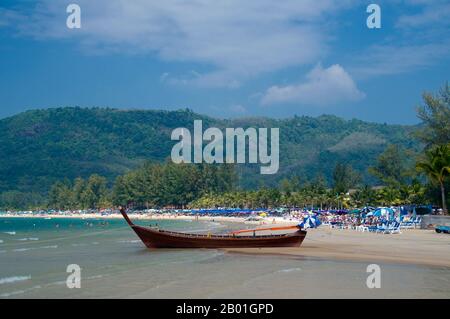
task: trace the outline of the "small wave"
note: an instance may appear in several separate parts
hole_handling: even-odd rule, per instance
[[[44,246],[36,248],[37,249],[41,248],[42,249],[54,249],[58,248],[58,245],[50,245],[48,246]]]
[[[287,273],[299,271],[302,271],[302,269],[297,267],[298,268],[294,268],[282,269],[276,272],[277,273]]]
[[[14,231],[9,231],[7,232],[3,232],[6,234],[12,235],[16,235],[16,232]]]
[[[142,241],[139,240],[121,240],[116,242],[120,243],[138,243]]]
[[[11,250],[14,252],[21,252],[30,250],[43,249],[55,249],[59,247],[56,245],[51,245],[49,246],[45,246],[29,248],[21,248]]]
[[[0,284],[5,284],[12,283],[20,281],[23,281],[31,279],[31,275],[27,275],[29,276],[16,276],[0,278]]]
[[[39,285],[32,287],[28,289],[15,291],[7,293],[0,294],[0,297],[7,297],[5,298],[12,296],[22,294],[24,293],[32,290],[41,288],[41,286]]]
[[[16,239],[19,241],[38,241],[39,239],[40,238],[32,237],[30,238],[24,238]]]
[[[25,290],[18,290],[20,291],[16,291],[8,293],[4,293],[0,294],[0,297],[7,298],[5,297],[9,297],[15,295],[22,294],[26,292]]]
[[[6,253],[6,250],[0,250],[0,253]]]
[[[0,243],[4,243],[4,241],[2,240],[0,240]]]
[[[205,255],[200,256],[196,256],[194,261],[191,257],[186,258],[186,259],[169,262],[172,264],[175,264],[192,263],[192,262],[202,264],[207,264],[217,262],[221,262],[224,256],[225,256],[225,252],[220,250],[210,250],[212,251],[208,251]]]
[[[11,251],[16,252],[20,252],[27,251],[32,249],[34,248],[21,248],[17,249],[14,249]]]

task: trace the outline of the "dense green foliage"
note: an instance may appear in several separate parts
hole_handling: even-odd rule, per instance
[[[227,127],[280,127],[280,170],[276,175],[259,175],[259,165],[238,165],[237,170],[239,176],[238,187],[245,189],[254,189],[264,185],[274,188],[283,178],[295,175],[304,182],[313,178],[321,171],[328,185],[332,183],[332,173],[337,163],[347,163],[361,174],[365,183],[374,184],[378,181],[366,171],[373,164],[377,155],[383,151],[388,144],[398,144],[407,149],[418,149],[419,145],[410,135],[417,129],[412,126],[386,125],[353,120],[347,121],[334,116],[326,115],[314,118],[304,116],[278,120],[265,118],[215,119],[196,114],[189,110],[171,111],[158,111],[120,110],[104,108],[86,108],[70,107],[29,111],[0,120],[0,207],[18,207],[35,206],[44,201],[50,188],[55,182],[66,179],[73,180],[78,177],[86,179],[93,174],[98,174],[107,178],[107,184],[110,188],[117,177],[143,165],[147,161],[163,163],[170,155],[171,148],[177,142],[170,139],[172,129],[185,126],[193,132],[193,119],[202,119],[204,128],[212,126],[223,129]]]
[[[394,144],[395,145],[389,145],[382,154],[380,154],[374,166],[369,168],[369,173],[370,173],[378,178],[386,185],[397,187],[410,181],[410,177],[415,173],[412,171],[414,162],[414,154],[403,149],[399,146]]]
[[[264,188],[252,191],[235,191],[218,194],[207,194],[192,202],[190,206],[194,208],[217,207],[263,208],[273,208],[282,206],[307,208],[314,209],[337,209],[368,206],[385,206],[405,204],[425,204],[429,203],[429,199],[425,195],[426,187],[417,182],[410,185],[405,185],[401,188],[386,187],[375,190],[366,185],[357,189],[352,190],[348,193],[336,193],[335,189],[327,188],[322,185],[315,183],[307,183],[299,187],[294,188],[291,192],[280,191],[281,188]]]
[[[424,122],[418,127],[369,123],[357,120],[348,121],[332,116],[324,115],[316,118],[296,116],[288,119],[248,118],[221,120],[198,115],[189,110],[171,111],[127,111],[103,108],[63,108],[29,111],[0,121],[0,209],[47,207],[58,209],[75,208],[96,208],[114,205],[132,205],[136,207],[190,206],[195,207],[235,206],[244,207],[302,206],[329,207],[348,207],[366,205],[388,205],[406,203],[441,203],[444,208],[449,181],[449,162],[450,92],[447,84],[437,95],[424,94],[424,105],[418,109],[418,115]],[[259,175],[259,164],[236,165],[174,164],[167,159],[175,142],[170,139],[171,130],[183,126],[192,131],[194,119],[203,119],[203,129],[214,126],[223,130],[227,127],[278,127],[280,131],[280,171],[274,175]],[[373,189],[374,184],[385,186]]]
[[[168,162],[163,164],[153,163],[146,163],[141,167],[126,174],[117,177],[112,189],[108,189],[105,178],[95,174],[90,176],[86,181],[81,178],[77,178],[72,182],[66,179],[55,183],[50,190],[48,198],[48,208],[55,209],[92,209],[109,207],[113,205],[130,205],[143,208],[154,207],[183,207],[194,200],[209,193],[215,194],[230,191],[235,187],[236,179],[235,168],[231,165],[219,165],[203,164],[199,165],[189,164],[176,164]]]
[[[55,209],[77,209],[98,208],[108,206],[110,205],[110,197],[105,178],[96,174],[92,174],[86,181],[81,178],[76,178],[72,183],[66,179],[65,180],[56,182],[50,189],[48,197],[48,207]]]
[[[229,164],[220,165],[206,164],[175,164],[171,162],[161,164],[152,164],[148,163],[141,168],[121,176],[117,177],[112,193],[112,200],[115,205],[128,205],[132,204],[136,207],[183,207],[194,200],[205,194],[210,193],[216,194],[229,191],[234,189],[237,177],[233,166]]]
[[[417,136],[425,143],[428,148],[438,145],[444,145],[450,143],[450,88],[447,82],[441,89],[437,95],[426,93],[423,94],[423,99],[425,103],[423,106],[418,107],[418,117],[423,121],[424,125],[422,129],[417,132]]]
[[[425,152],[425,158],[417,162],[416,166],[418,170],[425,173],[431,181],[439,185],[441,192],[442,206],[445,212],[447,211],[446,196],[446,187],[445,183],[450,175],[450,143],[444,145],[437,145],[430,149]]]

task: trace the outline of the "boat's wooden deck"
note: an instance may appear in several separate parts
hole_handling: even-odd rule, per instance
[[[252,235],[248,236],[238,235],[228,235],[210,234],[206,234],[184,233],[165,230],[156,229],[152,229],[153,231],[157,231],[159,232],[181,237],[185,237],[206,238],[256,238],[275,238],[288,236],[289,234],[283,233],[285,234],[258,235],[254,236]]]

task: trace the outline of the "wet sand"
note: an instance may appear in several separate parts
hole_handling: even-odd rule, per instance
[[[271,248],[234,248],[224,250],[229,253],[254,254],[279,255],[298,257],[308,257],[337,260],[379,263],[389,263],[444,267],[450,267],[450,234],[438,234],[433,230],[426,230],[412,229],[402,230],[402,234],[378,234],[365,232],[363,233],[352,230],[331,229],[326,227],[309,230],[301,247]]]

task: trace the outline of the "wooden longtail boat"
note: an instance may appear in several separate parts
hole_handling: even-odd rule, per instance
[[[168,231],[135,225],[131,221],[123,208],[121,208],[120,212],[128,224],[142,241],[147,248],[234,248],[239,247],[243,248],[252,247],[291,247],[300,246],[305,237],[307,232],[303,230],[298,226],[292,226],[242,230],[236,231],[226,235],[194,234]],[[284,230],[287,229],[297,229],[297,231],[289,233],[272,235],[256,235],[256,231],[271,230]],[[253,232],[252,236],[238,235],[246,232]]]

